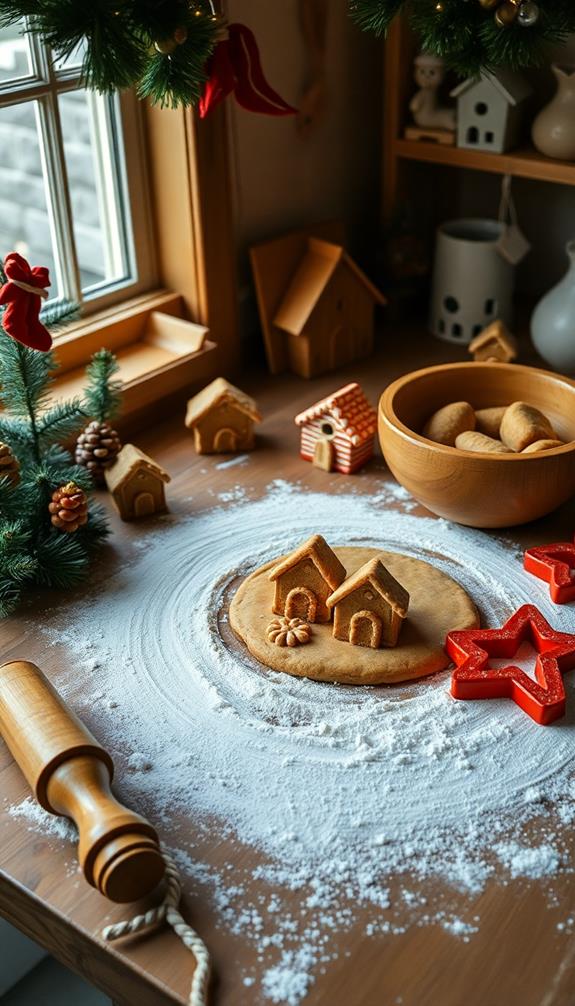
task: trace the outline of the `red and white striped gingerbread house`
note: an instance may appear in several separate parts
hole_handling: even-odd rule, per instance
[[[351,474],[363,466],[373,454],[374,438],[377,427],[377,414],[366,398],[359,384],[352,383],[335,392],[296,416],[295,423],[301,430],[300,454],[302,458],[325,470]]]

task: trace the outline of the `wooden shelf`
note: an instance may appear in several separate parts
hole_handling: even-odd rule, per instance
[[[547,159],[536,152],[534,148],[522,148],[506,154],[496,154],[448,146],[442,146],[433,142],[396,139],[394,143],[394,153],[398,158],[499,174],[503,174],[565,185],[575,185],[575,163]]]

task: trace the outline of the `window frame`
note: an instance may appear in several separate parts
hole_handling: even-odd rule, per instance
[[[109,136],[115,141],[120,179],[113,184],[117,186],[117,206],[126,198],[126,242],[128,277],[102,284],[106,290],[82,293],[81,288],[66,167],[65,151],[58,102],[60,95],[83,89],[80,65],[58,69],[49,49],[31,32],[26,37],[29,49],[30,74],[0,82],[0,108],[34,101],[41,143],[41,154],[48,213],[55,247],[59,288],[64,299],[81,304],[83,316],[88,316],[154,288],[157,284],[157,268],[153,228],[149,213],[144,211],[149,204],[149,183],[147,171],[142,108],[133,92],[96,98],[99,114],[105,118]],[[116,121],[121,128],[121,137],[116,138]],[[59,268],[64,261],[67,268]],[[95,145],[94,154],[100,153]]]
[[[81,387],[83,369],[95,350],[105,345],[117,354],[120,378],[124,380],[123,409],[117,427],[132,430],[157,420],[157,401],[185,395],[220,374],[233,378],[240,364],[238,291],[229,116],[224,102],[201,121],[192,108],[165,109],[137,100],[133,94],[126,97],[137,114],[128,117],[128,123],[139,123],[137,135],[147,182],[147,220],[154,237],[157,279],[148,293],[124,298],[67,326],[54,340],[55,358],[59,368],[53,386],[52,399],[67,397]],[[147,326],[156,311],[209,327],[207,346],[168,367],[151,365],[137,380],[131,380],[125,360],[149,353]]]

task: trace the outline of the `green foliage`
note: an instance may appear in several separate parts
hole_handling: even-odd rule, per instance
[[[92,359],[87,368],[88,385],[84,395],[84,407],[87,415],[101,422],[113,418],[118,412],[121,401],[121,381],[113,379],[119,368],[115,357],[108,349],[102,349],[93,355]]]
[[[207,0],[191,3],[185,0],[44,0],[0,0],[0,27],[12,24],[24,17],[29,17],[28,30],[35,32],[52,47],[57,56],[66,58],[77,54],[79,45],[84,45],[83,76],[87,86],[103,93],[136,86],[142,94],[164,105],[192,104],[199,97],[205,73],[205,64],[217,41],[218,24]],[[187,37],[183,44],[174,46],[173,52],[159,52],[155,44],[169,50],[176,31]]]
[[[77,399],[50,405],[48,397],[55,362],[51,353],[43,354],[15,342],[0,328],[0,402],[5,410],[0,415],[0,440],[8,445],[20,462],[20,481],[15,487],[7,476],[0,479],[0,618],[17,608],[27,590],[40,586],[61,590],[70,589],[87,575],[93,552],[109,534],[105,516],[100,508],[90,503],[88,523],[71,535],[52,527],[48,506],[53,490],[72,480],[89,494],[93,487],[91,475],[86,468],[75,465],[69,453],[61,444],[85,425],[87,415],[86,404]],[[85,397],[112,409],[119,406],[117,383],[111,379],[118,367],[112,353],[104,350],[94,356],[89,376],[90,384]],[[50,318],[60,324],[71,315],[71,306],[60,306]]]
[[[434,0],[350,0],[350,15],[362,28],[380,34],[385,33],[394,17],[401,12],[405,13],[419,36],[422,50],[443,57],[448,66],[464,77],[503,66],[516,70],[532,65],[540,65],[545,59],[546,45],[565,42],[569,34],[575,31],[575,3],[571,0],[536,0],[539,10],[539,18],[535,25],[524,27],[517,21],[502,29],[496,24],[494,10],[486,10],[478,0],[442,0],[440,5]]]

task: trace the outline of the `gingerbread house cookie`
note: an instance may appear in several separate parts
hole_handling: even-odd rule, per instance
[[[193,430],[195,448],[198,454],[219,453],[231,453],[253,449],[255,441],[254,424],[261,422],[261,416],[253,399],[242,391],[221,377],[216,379],[196,395],[188,401],[185,423],[188,428]]]
[[[408,592],[393,576],[377,557],[368,561],[342,583],[327,599],[327,606],[334,614],[333,634],[335,638],[357,645],[377,649],[383,646],[392,648],[396,645],[402,624],[407,615],[410,597]]]
[[[113,498],[122,519],[126,521],[165,512],[167,508],[165,497],[165,484],[170,481],[170,476],[162,467],[133,444],[126,444],[119,453],[113,465],[104,472],[107,487]]]
[[[330,622],[331,612],[327,605],[327,599],[345,579],[346,571],[342,564],[322,536],[317,534],[311,537],[290,554],[280,561],[269,573],[269,579],[276,585],[272,612],[290,619],[299,618],[308,623],[317,622]]]
[[[496,320],[476,336],[469,345],[468,350],[476,362],[511,362],[517,358],[517,345],[515,339],[501,320]]]
[[[325,470],[350,474],[361,468],[373,455],[374,437],[377,427],[377,414],[375,409],[370,405],[359,384],[352,383],[331,394],[295,417],[295,422],[301,430],[300,453],[302,458]]]

